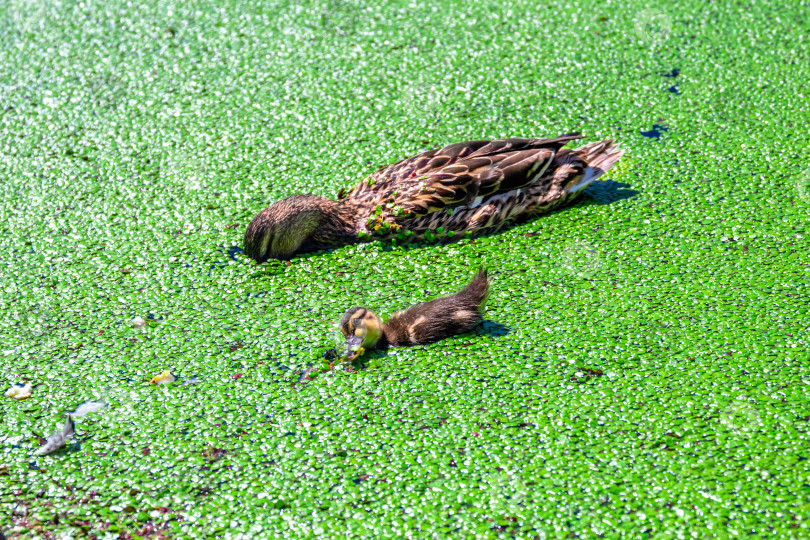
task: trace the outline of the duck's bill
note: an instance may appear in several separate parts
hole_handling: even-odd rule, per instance
[[[346,354],[346,360],[350,362],[362,355],[365,351],[362,345],[363,339],[359,337],[355,336],[351,336],[347,338],[346,347],[347,345]]]

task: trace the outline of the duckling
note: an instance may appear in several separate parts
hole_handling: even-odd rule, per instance
[[[259,263],[272,259],[288,260],[298,253],[376,239],[408,241],[438,238],[448,239],[486,230],[494,232],[511,220],[539,215],[574,200],[586,187],[614,165],[623,154],[612,139],[596,142],[574,149],[563,149],[568,142],[582,138],[577,132],[549,139],[525,138],[463,142],[426,152],[380,169],[369,176],[337,201],[314,195],[294,195],[281,200],[266,208],[249,223],[244,236],[244,253]]]
[[[368,350],[433,343],[455,335],[471,331],[482,319],[482,314],[490,285],[486,269],[482,269],[465,288],[453,295],[440,298],[394,313],[386,324],[379,317],[368,309],[361,307],[352,308],[345,313],[339,324],[341,332],[346,338],[347,351],[343,360],[351,362]]]

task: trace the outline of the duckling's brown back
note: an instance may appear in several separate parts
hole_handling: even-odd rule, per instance
[[[405,346],[432,343],[452,336],[470,331],[482,320],[482,313],[489,289],[489,283],[486,270],[482,269],[466,287],[455,294],[412,307],[404,311],[395,313],[384,327],[384,332],[389,344],[393,346]]]

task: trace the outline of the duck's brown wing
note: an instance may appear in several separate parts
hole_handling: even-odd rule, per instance
[[[458,143],[409,158],[379,170],[365,180],[351,192],[350,196],[373,213],[379,206],[382,213],[400,223],[438,211],[464,205],[473,205],[477,198],[520,188],[530,183],[549,166],[558,150],[570,141],[581,138],[578,134],[568,134],[553,139],[519,138]]]

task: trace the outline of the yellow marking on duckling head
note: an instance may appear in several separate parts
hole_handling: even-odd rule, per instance
[[[347,355],[350,359],[360,355],[365,348],[373,349],[382,336],[382,321],[373,312],[361,307],[350,309],[343,317],[340,324],[341,333],[346,337],[347,349]]]
[[[361,307],[353,308],[346,312],[340,322],[340,329],[344,336],[347,337],[354,334],[356,323],[360,321],[364,317],[368,310]]]
[[[355,327],[354,334],[355,336],[363,338],[363,347],[369,348],[373,348],[382,336],[382,321],[374,314],[367,311],[363,318],[360,319],[360,323]]]

